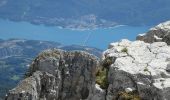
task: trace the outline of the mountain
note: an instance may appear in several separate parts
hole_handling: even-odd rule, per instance
[[[14,89],[10,90],[7,96],[6,95],[6,100],[28,100],[26,99],[35,100],[40,100],[38,99],[47,100],[109,100],[170,100],[170,77],[170,46],[167,45],[168,41],[151,41],[151,43],[145,43],[148,42],[138,40],[134,41],[130,41],[124,38],[123,40],[116,42],[110,44],[108,49],[103,52],[102,59],[100,59],[95,56],[84,51],[67,51],[56,49],[49,49],[42,52],[37,56],[31,64],[26,74],[26,78],[21,81]],[[162,31],[161,29],[165,30],[169,30],[169,22],[165,22],[153,28],[145,35],[145,39],[146,38],[153,35],[146,35],[149,34],[153,34],[158,35],[157,33],[159,32],[159,36],[163,36],[169,33],[169,31]]]
[[[156,42],[151,44],[140,41],[136,41],[122,40],[122,41],[110,44],[109,48],[103,54],[103,59],[100,64],[98,58],[86,52],[77,51],[69,52],[61,50],[56,49],[43,51],[44,52],[40,53],[32,63],[26,78],[20,82],[16,88],[12,89],[6,97],[6,100],[56,100],[169,100],[170,98],[169,91],[170,93],[170,78],[170,47],[164,42]]]
[[[170,18],[170,14],[166,12],[170,12],[170,6],[169,8],[170,1],[168,0],[134,0],[129,0],[128,2],[123,0],[68,0],[34,0],[1,0],[0,3],[0,17],[4,19],[8,19],[16,21],[27,21],[36,24],[42,24],[55,26],[59,26],[69,28],[87,28],[106,27],[113,26],[118,24],[129,25],[154,25],[167,20]]]
[[[64,46],[59,43],[55,42],[44,41],[34,40],[16,39],[11,39],[7,40],[0,40],[0,81],[0,88],[1,92],[0,93],[0,97],[2,97],[6,94],[9,89],[11,89],[17,85],[19,81],[23,79],[28,68],[30,63],[31,63],[34,58],[37,55],[43,50],[57,48],[62,48],[62,49],[71,51],[76,50],[81,50],[89,52],[94,54],[97,56],[101,56],[102,51],[99,49],[94,48],[90,47],[82,46],[75,45],[77,46]]]
[[[4,58],[16,56],[34,57],[42,50],[50,48],[55,48],[56,46],[56,48],[61,46],[61,44],[56,42],[39,41],[35,40],[31,40],[17,39],[16,39],[11,39],[7,40],[1,40],[0,43],[0,57],[1,59]]]
[[[169,46],[170,44],[170,21],[166,21],[166,22],[161,23],[158,25],[152,28],[146,33],[138,35],[137,40],[141,40],[147,42],[148,43],[159,42],[163,41],[161,42],[166,42]]]

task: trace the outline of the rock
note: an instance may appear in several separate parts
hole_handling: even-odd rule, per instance
[[[170,72],[170,63],[169,63],[166,68],[166,71],[169,72]]]
[[[68,52],[56,49],[52,50],[47,50],[41,53],[33,62],[27,75],[28,77],[22,81],[17,87],[10,91],[7,96],[7,100],[170,100],[170,74],[169,70],[170,58],[170,47],[164,42],[145,43],[144,41],[134,41],[134,42],[124,39],[122,41],[110,44],[108,49],[104,52],[101,65],[98,65],[98,58],[92,55],[85,52],[76,51]],[[101,68],[97,66],[102,66]],[[97,74],[98,71],[101,72]]]
[[[32,66],[30,69],[29,73],[27,74],[29,77],[23,80],[17,87],[10,91],[6,99],[7,100],[58,100],[76,100],[85,99],[90,100],[92,97],[94,93],[93,93],[95,89],[95,72],[96,68],[98,65],[98,58],[92,55],[85,52],[76,51],[72,52],[68,52],[54,49],[55,50],[47,50],[43,52],[36,58],[32,64]]]
[[[158,25],[155,27],[151,28],[148,32],[144,34],[139,34],[141,35],[137,36],[137,40],[141,40],[147,42],[148,43],[159,42],[163,41],[161,42],[166,42],[169,46],[170,44],[170,21],[168,21],[163,23],[162,23]]]
[[[57,81],[55,77],[51,74],[49,74],[45,72],[36,71],[31,77],[24,79],[26,80],[21,81],[21,82],[17,87],[10,91],[9,96],[8,94],[7,100],[20,100],[18,99],[23,100],[38,100],[40,98],[44,99],[47,98],[53,100],[58,97],[57,96],[56,94],[58,94]]]
[[[105,100],[106,94],[106,92],[103,88],[102,90],[98,84],[96,84],[95,87],[93,96],[91,100]]]
[[[125,92],[130,93],[128,92],[132,92],[136,89],[131,88],[127,88],[126,87]]]
[[[132,42],[128,40],[122,40],[121,42],[113,43],[110,44],[109,49],[104,52],[104,57],[103,59],[110,57],[116,58],[114,62],[109,66],[108,78],[109,84],[107,91],[108,91],[106,96],[108,100],[125,100],[129,99],[124,97],[130,97],[128,98],[134,97],[138,100],[142,99],[143,100],[169,100],[170,98],[170,73],[168,72],[167,71],[167,67],[169,62],[170,56],[170,48],[166,43],[162,42],[156,42],[151,44],[147,43],[145,43],[142,41],[136,41]]]

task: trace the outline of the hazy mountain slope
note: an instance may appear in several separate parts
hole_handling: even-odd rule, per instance
[[[151,25],[156,24],[169,19],[170,18],[170,14],[166,12],[170,12],[170,6],[169,8],[170,1],[168,0],[135,0],[127,0],[129,1],[121,0],[68,0],[14,0],[1,0],[0,3],[0,17],[2,18],[6,18],[14,20],[25,20],[34,23],[39,24],[43,23],[47,25],[59,25],[65,27],[80,27],[80,26],[84,27],[95,26],[93,27],[100,26],[108,26],[106,25],[112,26],[115,22],[119,24],[138,25]],[[89,24],[89,23],[93,23],[94,24]]]

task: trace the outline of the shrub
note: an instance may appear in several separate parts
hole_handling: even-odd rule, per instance
[[[108,57],[103,60],[101,65],[103,66],[99,68],[96,73],[96,83],[99,84],[102,89],[107,89],[109,84],[108,79],[108,75],[109,67],[114,61],[113,57]]]
[[[103,67],[108,69],[109,67],[113,62],[113,57],[108,57],[104,59],[102,63],[102,65]]]
[[[122,100],[141,100],[140,96],[136,93],[134,92],[132,92],[128,93],[124,91],[125,92],[121,92],[117,95],[119,95],[119,99]]]
[[[145,67],[144,72],[148,72],[149,71],[147,67]]]
[[[128,49],[126,47],[122,49],[121,52],[123,52],[127,53],[128,51]]]
[[[108,70],[105,68],[101,69],[99,69],[96,74],[96,83],[99,84],[102,89],[107,89],[108,85],[109,85],[108,82],[107,76]]]

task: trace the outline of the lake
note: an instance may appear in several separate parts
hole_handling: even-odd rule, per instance
[[[107,48],[109,43],[119,41],[122,39],[124,39],[135,40],[137,35],[141,33],[147,32],[149,30],[150,26],[141,26],[137,27],[131,26],[117,26],[112,28],[102,29],[102,28],[91,30],[76,30],[66,29],[62,29],[58,27],[53,27],[41,25],[34,25],[27,22],[15,22],[7,20],[0,19],[0,38],[2,39],[6,39],[15,38],[24,39],[39,40],[52,41],[59,42],[65,45],[73,45],[71,44],[81,45],[92,46],[103,50]]]

